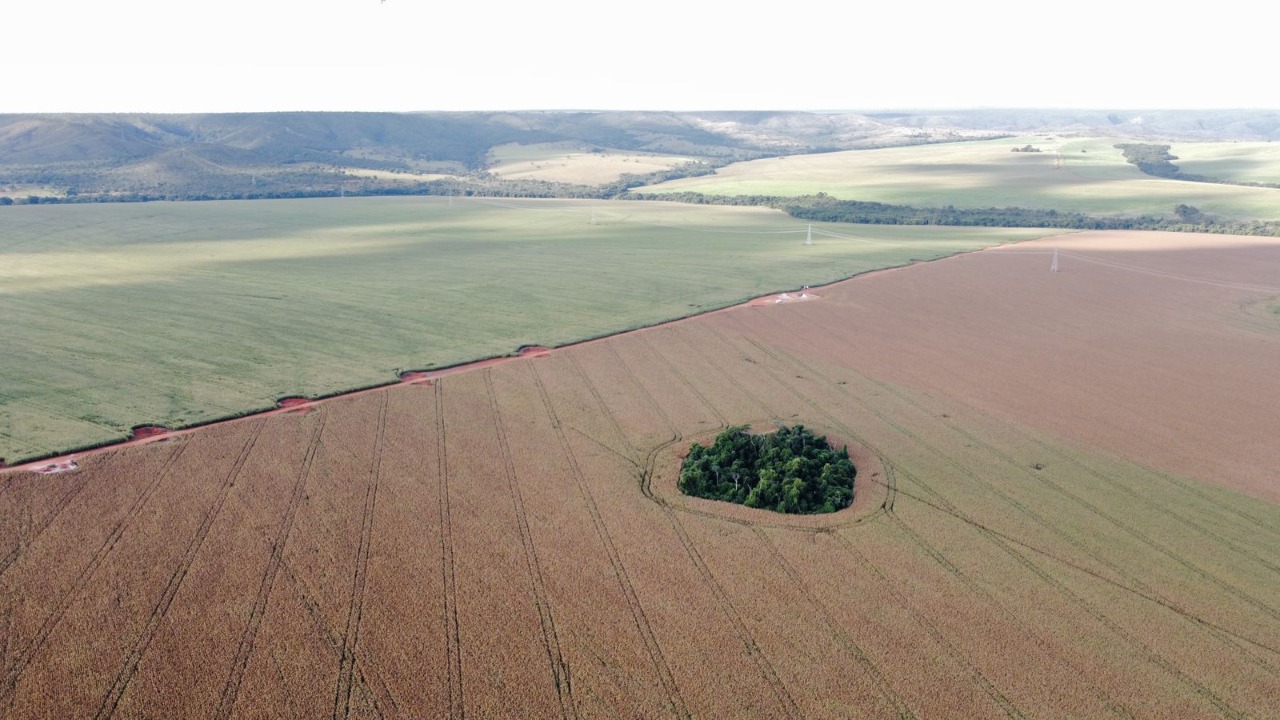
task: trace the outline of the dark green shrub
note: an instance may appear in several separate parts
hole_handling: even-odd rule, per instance
[[[710,447],[693,444],[682,468],[678,486],[684,494],[786,513],[804,514],[829,513],[848,506],[852,500],[856,469],[849,459],[847,448],[833,450],[824,437],[816,436],[801,424],[765,434],[749,434],[745,426],[731,427],[719,435]]]

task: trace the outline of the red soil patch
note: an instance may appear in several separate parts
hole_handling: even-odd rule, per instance
[[[173,432],[169,429],[161,426],[144,425],[133,428],[131,434],[131,440],[138,440],[154,438],[167,435]]]
[[[545,357],[550,353],[550,349],[542,346],[532,345],[527,345],[519,347],[516,354],[520,357]]]
[[[314,411],[311,400],[307,398],[294,396],[282,398],[277,401],[278,407],[290,413],[301,414],[307,414]]]

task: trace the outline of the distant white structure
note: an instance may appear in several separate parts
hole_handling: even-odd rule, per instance
[[[1055,248],[1053,254],[1051,265],[1051,272],[1056,273],[1059,271],[1059,257],[1058,250],[1059,249]]]
[[[812,228],[812,224],[808,224],[808,230],[805,245],[809,246],[813,245]]]

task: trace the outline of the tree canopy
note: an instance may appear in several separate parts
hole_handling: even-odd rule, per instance
[[[694,442],[682,468],[678,486],[684,494],[786,513],[803,514],[829,513],[848,506],[852,500],[856,469],[849,458],[847,448],[833,449],[824,437],[817,436],[801,424],[764,434],[750,434],[745,426],[731,427],[721,433],[709,448]]]

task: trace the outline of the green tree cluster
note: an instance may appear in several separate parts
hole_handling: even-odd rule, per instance
[[[677,487],[685,494],[786,513],[801,514],[829,513],[848,506],[852,500],[856,470],[849,458],[847,448],[834,450],[824,437],[817,436],[801,424],[766,434],[750,434],[745,426],[730,427],[719,435],[710,448],[694,443],[683,465]]]

